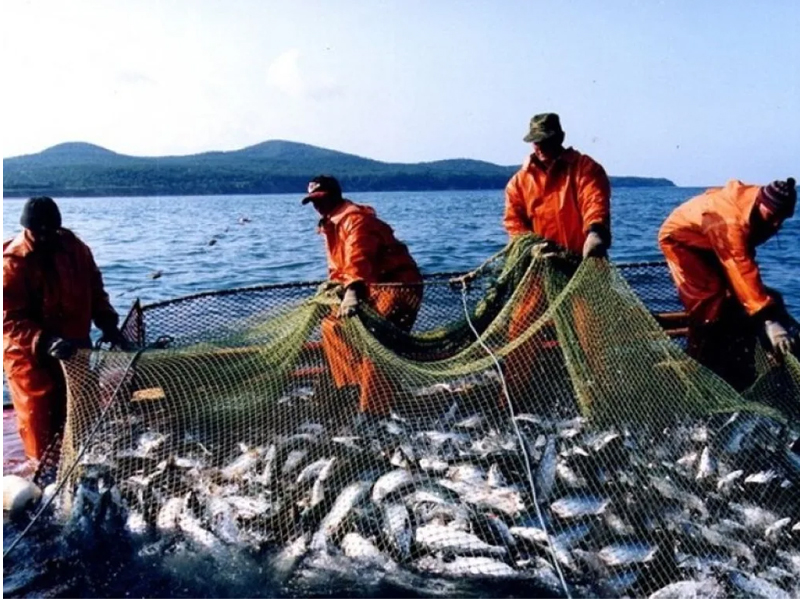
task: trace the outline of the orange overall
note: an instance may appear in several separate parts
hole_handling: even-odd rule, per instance
[[[345,200],[332,214],[320,221],[320,232],[325,236],[330,280],[339,283],[346,287],[358,282],[364,284],[368,291],[367,301],[374,310],[403,330],[411,331],[422,300],[422,277],[406,246],[396,239],[391,228],[377,217],[374,209]],[[339,387],[350,384],[360,384],[360,411],[383,416],[390,411],[395,395],[393,383],[367,357],[363,356],[345,339],[343,323],[333,314],[324,318],[322,324],[323,348],[330,366],[335,384]],[[401,283],[409,286],[380,286],[386,283]]]
[[[62,229],[58,235],[57,249],[46,255],[36,249],[29,231],[25,230],[3,245],[3,367],[6,375],[25,452],[28,457],[38,460],[63,427],[66,414],[66,394],[63,374],[57,361],[39,351],[37,347],[42,335],[59,336],[81,345],[88,345],[92,319],[102,329],[116,327],[118,318],[104,289],[102,277],[89,248],[67,229]]]
[[[576,254],[581,254],[587,234],[595,224],[610,232],[610,182],[603,168],[590,157],[568,147],[547,169],[535,157],[528,160],[506,185],[504,225],[510,236],[532,232]],[[515,339],[528,329],[545,311],[547,307],[543,283],[532,281],[526,294],[512,312],[509,328],[509,339]],[[527,343],[522,345],[507,357],[507,378],[511,389],[526,385],[540,342],[534,337]],[[574,307],[576,328],[583,332],[580,339],[588,341],[589,320],[587,306],[577,300]]]
[[[755,251],[751,233],[751,217],[760,187],[732,180],[722,188],[711,189],[676,208],[663,224],[659,232],[659,244],[665,256],[680,298],[689,316],[689,354],[722,376],[740,390],[753,379],[752,353],[754,340],[751,317],[774,302],[763,284],[755,258]]]

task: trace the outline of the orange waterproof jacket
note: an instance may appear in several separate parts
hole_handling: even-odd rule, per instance
[[[405,244],[395,238],[392,228],[378,218],[373,208],[346,200],[334,212],[320,221],[320,231],[325,237],[328,263],[329,279],[347,286],[357,282],[362,282],[367,285],[378,283],[418,283],[422,281],[420,273]]]
[[[755,258],[755,249],[751,237],[751,216],[760,187],[746,184],[732,179],[722,188],[713,188],[700,195],[689,200],[674,210],[661,227],[659,234],[659,242],[662,248],[674,244],[706,254],[710,252],[717,257],[730,287],[748,315],[753,315],[773,303],[763,284]],[[685,293],[688,289],[703,290],[704,281],[676,282],[682,297],[692,303],[692,298]],[[682,269],[684,278],[692,278],[691,270]],[[697,277],[707,278],[705,273]]]
[[[25,230],[3,245],[3,365],[8,381],[23,443],[28,456],[40,458],[55,431],[64,423],[53,422],[63,420],[65,399],[61,374],[56,361],[48,357],[37,355],[37,344],[43,334],[60,336],[82,344],[88,344],[92,319],[102,329],[117,325],[118,317],[103,287],[102,277],[87,246],[68,230],[62,229],[59,235],[60,248],[48,257],[36,252],[29,231]]]
[[[597,224],[610,231],[610,182],[603,168],[590,157],[568,147],[547,170],[535,159],[528,160],[507,184],[505,191],[505,206],[504,225],[510,236],[533,232],[576,253],[582,252],[586,236],[591,226]]]

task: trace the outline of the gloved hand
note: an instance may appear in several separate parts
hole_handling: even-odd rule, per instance
[[[348,318],[353,316],[356,314],[358,305],[358,297],[355,289],[351,287],[346,290],[340,306],[338,318]]]
[[[333,281],[328,280],[321,283],[317,288],[317,294],[323,294],[331,291],[335,289],[341,285],[339,282]]]
[[[607,247],[601,236],[596,231],[590,231],[586,237],[582,252],[583,258],[592,257],[607,258]]]
[[[787,355],[792,352],[793,342],[787,330],[779,322],[772,320],[766,320],[764,324],[765,329],[765,333],[774,351],[780,355]]]
[[[126,351],[130,349],[130,345],[117,327],[104,329],[99,343],[107,343],[116,348]]]
[[[73,343],[61,337],[55,336],[49,336],[40,342],[46,354],[58,360],[67,360],[73,357],[77,349]]]

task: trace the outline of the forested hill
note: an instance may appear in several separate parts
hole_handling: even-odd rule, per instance
[[[186,156],[138,157],[123,155],[92,144],[77,142],[61,144],[35,154],[3,159],[3,197],[25,197],[35,195],[66,196],[122,196],[303,193],[310,178],[321,173],[332,174],[340,180],[345,191],[448,190],[502,189],[519,166],[502,166],[477,160],[457,159],[418,163],[387,163],[310,145],[280,140],[271,140],[236,151],[204,153]],[[612,186],[675,186],[670,180],[660,178],[611,177]]]

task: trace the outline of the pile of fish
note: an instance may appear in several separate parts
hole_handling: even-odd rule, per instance
[[[99,434],[84,454],[68,507],[67,530],[156,539],[165,553],[173,543],[215,555],[238,549],[260,557],[286,579],[347,564],[351,572],[409,573],[429,577],[528,582],[552,595],[563,595],[565,583],[573,594],[624,597],[797,597],[800,593],[800,464],[798,432],[759,415],[739,413],[656,431],[628,426],[598,432],[580,417],[562,420],[531,414],[472,413],[455,403],[444,416],[400,416],[362,420],[356,428],[304,421],[291,433],[267,435],[231,446],[196,432],[127,426],[128,436]]]

